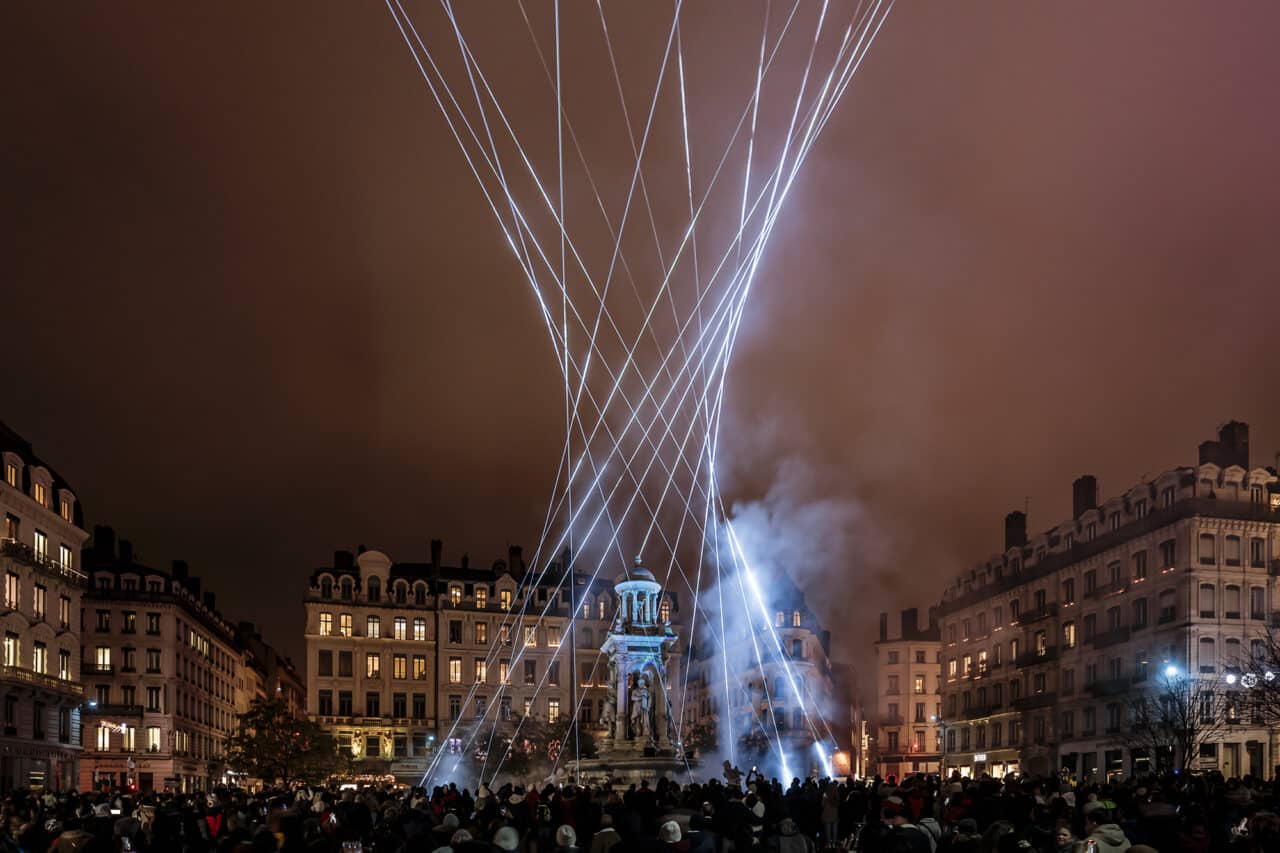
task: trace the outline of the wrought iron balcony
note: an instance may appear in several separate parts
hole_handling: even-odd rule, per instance
[[[1030,625],[1048,618],[1056,617],[1058,613],[1058,605],[1054,602],[1043,607],[1021,613],[1017,619],[1019,626],[1025,626]]]
[[[1057,700],[1057,693],[1043,693],[1025,696],[1015,700],[1011,703],[1013,708],[1020,711],[1032,710],[1045,707],[1049,707],[1055,704]]]
[[[1058,646],[1048,646],[1043,649],[1030,651],[1022,654],[1017,657],[1014,662],[1015,667],[1020,668],[1028,667],[1057,661],[1058,657]]]
[[[2,538],[0,542],[0,554],[14,560],[31,566],[44,573],[84,586],[88,577],[82,572],[52,559],[48,555],[36,552],[34,548],[11,538]]]
[[[15,666],[0,666],[0,679],[9,683],[32,687],[38,687],[73,695],[78,696],[83,696],[83,688],[80,684],[67,680]]]

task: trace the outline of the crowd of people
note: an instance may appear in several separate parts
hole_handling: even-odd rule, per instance
[[[879,853],[1122,853],[1211,853],[1280,853],[1279,787],[1262,779],[1174,775],[1079,787],[1029,778],[998,780],[914,776],[901,780],[793,780],[788,784],[753,776],[686,784],[664,779],[612,784],[485,787],[381,788],[292,787],[256,791],[220,789],[208,794],[12,793],[4,800],[0,852],[96,853],[133,850],[181,853],[304,851],[308,853],[740,853],[810,853],[830,849]]]

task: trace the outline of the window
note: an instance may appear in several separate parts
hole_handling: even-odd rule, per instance
[[[131,647],[126,647],[122,649],[122,656],[121,667],[123,672],[136,672],[136,650]]]
[[[96,733],[96,747],[98,751],[106,752],[110,750],[110,736],[111,730],[105,723],[101,723],[97,726]]]
[[[111,614],[109,610],[97,610],[95,628],[99,632],[109,632],[110,628],[110,616]]]
[[[1085,615],[1083,619],[1083,638],[1085,642],[1092,641],[1096,634],[1096,614],[1091,613]]]
[[[1250,618],[1257,620],[1265,619],[1265,591],[1264,587],[1254,586],[1250,588]]]
[[[671,618],[671,601],[665,596],[663,596],[659,608],[659,620],[664,623],[669,623]]]
[[[380,677],[380,653],[372,652],[366,652],[366,678],[376,678]]]
[[[546,630],[546,645],[551,648],[559,647],[560,643],[560,630],[559,626],[549,625]]]
[[[1171,539],[1161,542],[1159,546],[1160,550],[1162,568],[1169,569],[1175,567],[1176,563],[1176,540]]]
[[[62,680],[71,680],[71,654],[69,650],[61,649],[59,652],[59,661],[58,678]]]
[[[921,675],[916,675],[914,678],[913,692],[918,695],[921,695],[925,693],[925,676]]]
[[[5,479],[6,484],[13,488],[17,488],[18,474],[17,466],[10,462],[6,462],[4,467]]]
[[[377,717],[381,716],[380,705],[380,693],[373,691],[366,692],[366,700],[365,717]],[[370,753],[376,755],[378,751],[376,748]]]
[[[146,669],[148,673],[156,674],[160,672],[161,668],[161,653],[159,649],[148,649],[146,653],[147,662]]]
[[[1213,584],[1201,584],[1199,587],[1199,616],[1202,618],[1214,618],[1216,614],[1215,595],[1215,588]]]
[[[488,644],[487,632],[488,624],[486,621],[478,621],[474,627],[475,644]]]
[[[368,616],[366,634],[367,638],[380,638],[380,616]]]
[[[1200,637],[1198,644],[1199,651],[1198,662],[1198,668],[1200,673],[1212,673],[1216,672],[1216,648],[1214,639],[1207,637]]]
[[[419,583],[414,586],[414,598],[415,604],[420,606],[425,605],[427,594],[425,584]]]
[[[501,590],[499,593],[500,608],[505,611],[510,611],[512,604],[512,592],[509,590]]]
[[[66,569],[74,569],[74,553],[71,548],[64,544],[59,545],[59,562],[60,566]]]
[[[793,610],[792,615],[792,627],[802,627],[802,618],[801,611],[797,610]]]
[[[1146,499],[1138,499],[1133,506],[1133,511],[1136,518],[1139,519],[1145,518],[1148,513],[1148,503]]]
[[[353,694],[350,691],[339,691],[338,696],[337,716],[351,717],[354,712]]]
[[[338,656],[338,677],[353,677],[353,652],[348,650],[340,650]]]
[[[18,574],[11,571],[6,573],[5,582],[5,606],[9,609],[20,609],[20,578]]]
[[[530,660],[524,661],[524,682],[527,686],[536,684],[536,661]]]
[[[1084,579],[1084,593],[1086,597],[1090,595],[1097,589],[1097,571],[1092,569],[1085,572]]]
[[[452,644],[461,644],[463,641],[463,629],[461,620],[449,620],[449,642]]]
[[[42,506],[48,507],[47,487],[42,483],[37,481],[33,483],[32,495],[35,501]]]
[[[412,712],[412,718],[420,720],[426,718],[426,695],[422,693],[416,693],[412,695],[412,702],[411,706]]]
[[[926,663],[925,652],[921,650],[915,651],[915,663],[922,664]]]
[[[1198,538],[1199,547],[1198,550],[1199,563],[1202,565],[1214,565],[1216,561],[1215,556],[1215,538],[1214,534],[1208,533],[1201,533]]]
[[[111,647],[101,646],[96,647],[96,667],[98,672],[110,672],[112,668],[111,659]]]
[[[380,602],[380,584],[379,579],[375,577],[370,577],[366,583],[367,599],[369,602],[376,603]]]
[[[332,580],[326,577],[321,580],[320,589],[321,598],[327,600],[332,599]]]
[[[454,684],[460,684],[462,681],[461,669],[463,660],[459,657],[450,657],[448,664],[449,668],[448,673],[449,683]]]
[[[888,686],[886,692],[889,695],[896,695],[899,691],[899,680],[897,675],[889,675],[887,680]]]
[[[71,605],[71,601],[70,597],[64,595],[59,597],[59,604],[58,619],[60,630],[68,630],[70,626]]]
[[[548,665],[547,679],[549,686],[560,686],[560,661],[553,661]]]
[[[160,625],[161,621],[159,613],[149,612],[147,615],[147,635],[158,635],[162,632]]]
[[[1174,590],[1163,590],[1159,595],[1159,622],[1163,624],[1174,621],[1176,617],[1176,599]]]
[[[449,588],[449,599],[452,606],[456,607],[461,603],[462,595],[462,587],[457,585],[451,585]]]
[[[958,669],[958,663],[956,658],[950,658],[948,662],[948,674],[949,678],[953,679],[957,677]]]
[[[978,672],[981,676],[987,674],[989,670],[988,659],[988,653],[985,649],[978,653],[977,660]],[[918,677],[921,681],[921,687],[923,687],[923,676]]]
[[[1133,578],[1136,580],[1144,580],[1147,576],[1147,553],[1145,550],[1137,552],[1132,555]]]
[[[348,613],[339,614],[339,636],[346,637],[351,637],[353,634],[353,626],[352,615]]]
[[[161,712],[161,688],[157,686],[148,686],[146,689],[146,710],[152,712]]]
[[[1224,548],[1224,561],[1227,566],[1241,566],[1242,549],[1240,537],[1235,535],[1229,535],[1225,537]]]
[[[33,661],[32,668],[35,673],[48,674],[48,661],[47,648],[45,644],[36,640],[33,644]]]
[[[1212,723],[1215,718],[1214,708],[1215,708],[1213,691],[1203,691],[1200,695],[1200,718],[1202,723]],[[1204,757],[1205,751],[1205,746],[1209,746],[1209,744],[1204,744],[1201,749],[1202,757]],[[1216,750],[1216,743],[1213,745]]]
[[[427,671],[425,655],[413,655],[413,680],[425,680]]]
[[[1074,692],[1075,683],[1074,676],[1074,669],[1067,669],[1062,671],[1062,687],[1063,693],[1068,695]]]
[[[895,651],[887,651],[887,663],[892,665],[893,664],[899,664],[899,652]]]
[[[536,626],[526,628],[525,633],[525,645],[531,647],[537,647],[537,631]]]
[[[1076,627],[1074,621],[1069,621],[1064,623],[1063,628],[1063,644],[1067,649],[1075,648],[1076,644]]]
[[[488,590],[486,586],[477,586],[475,590],[475,607],[482,610],[487,608],[487,604]]]
[[[560,717],[560,700],[557,698],[550,698],[548,701],[548,721],[551,725],[557,723]]]
[[[407,679],[407,655],[403,654],[393,654],[393,679],[402,680]],[[402,714],[395,716],[403,716]]]
[[[1121,628],[1123,623],[1121,609],[1118,605],[1107,609],[1107,631],[1115,631]]]
[[[48,560],[48,539],[45,533],[39,530],[34,530],[34,552],[37,560],[44,562]]]
[[[1250,566],[1256,568],[1261,568],[1265,566],[1265,540],[1260,538],[1250,538]]]
[[[1147,627],[1148,611],[1148,603],[1146,598],[1140,598],[1133,601],[1132,606],[1132,630],[1138,630]]]
[[[414,619],[413,624],[413,640],[421,642],[426,640],[426,622],[424,618],[419,617]]]
[[[407,618],[400,616],[396,616],[393,622],[393,639],[399,640],[403,640],[407,639]]]
[[[333,629],[333,618],[332,613],[324,612],[319,613],[319,636],[331,636]]]
[[[487,661],[483,658],[474,658],[474,676],[476,684],[482,684],[487,683]]]
[[[158,753],[161,749],[161,729],[157,726],[148,726],[146,730],[146,750],[150,753]]]
[[[1237,585],[1227,585],[1224,590],[1224,617],[1227,619],[1241,619],[1242,599],[1241,588]]]
[[[459,695],[450,695],[448,699],[449,716],[451,720],[456,720],[460,718],[461,712],[461,705],[462,697]]]

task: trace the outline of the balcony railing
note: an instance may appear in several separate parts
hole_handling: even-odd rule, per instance
[[[74,583],[85,585],[88,577],[82,572],[52,559],[46,554],[37,553],[33,547],[20,542],[12,538],[1,538],[0,543],[0,554],[33,567],[47,574],[63,578]]]
[[[881,726],[890,727],[900,726],[904,724],[904,718],[900,715],[884,715],[878,718]]]
[[[143,706],[135,704],[107,703],[96,703],[89,706],[85,709],[85,715],[106,716],[128,716],[141,717],[144,711]]]
[[[0,679],[12,683],[17,683],[27,686],[35,686],[79,696],[83,696],[83,687],[74,682],[15,666],[0,666]]]
[[[987,717],[999,711],[1001,706],[997,704],[984,704],[986,705],[972,706],[963,710],[961,714],[962,718],[966,720],[972,720]]]
[[[1010,704],[1017,710],[1023,711],[1036,709],[1051,706],[1056,703],[1057,697],[1055,693],[1044,693],[1021,697]]]
[[[1130,636],[1130,630],[1126,625],[1118,628],[1101,633],[1095,635],[1092,640],[1092,646],[1096,649],[1102,649],[1119,643],[1126,642]]]
[[[1128,676],[1096,682],[1087,686],[1086,690],[1095,697],[1103,697],[1117,695],[1124,693],[1131,689],[1132,681]]]
[[[1058,659],[1058,646],[1048,646],[1043,649],[1030,651],[1022,654],[1017,657],[1014,662],[1015,667],[1021,668],[1053,662]]]
[[[1130,582],[1128,578],[1113,581],[1097,586],[1093,590],[1086,592],[1085,597],[1087,599],[1103,598],[1115,594],[1121,593],[1127,590]]]
[[[1043,607],[1021,613],[1017,619],[1019,626],[1026,626],[1048,618],[1056,617],[1058,613],[1058,605],[1054,602]]]

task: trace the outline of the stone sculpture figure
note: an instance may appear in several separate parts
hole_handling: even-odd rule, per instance
[[[650,708],[650,696],[647,684],[647,679],[640,675],[631,691],[630,704],[630,720],[633,739],[647,738],[650,734],[649,714]]]

